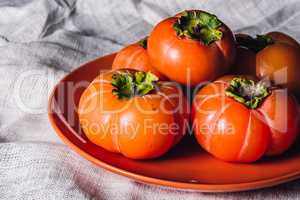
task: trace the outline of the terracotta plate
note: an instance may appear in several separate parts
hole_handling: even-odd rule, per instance
[[[254,189],[272,186],[295,179],[300,177],[300,152],[296,146],[289,152],[283,156],[271,159],[264,159],[256,163],[250,164],[236,164],[223,162],[215,159],[200,149],[191,136],[186,137],[181,143],[174,148],[166,155],[158,159],[143,161],[134,161],[117,154],[111,153],[93,144],[86,139],[78,123],[78,118],[76,112],[77,105],[82,92],[93,79],[104,69],[109,69],[115,55],[109,55],[84,65],[71,73],[58,83],[51,96],[49,102],[49,118],[52,125],[64,142],[83,157],[104,168],[111,171],[131,178],[137,181],[154,184],[184,189],[190,189],[205,192],[219,192],[238,191]]]

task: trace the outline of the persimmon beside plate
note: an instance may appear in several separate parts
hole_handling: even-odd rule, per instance
[[[300,148],[295,145],[291,151],[280,157],[264,159],[252,164],[236,164],[223,162],[214,158],[202,150],[195,142],[192,136],[187,136],[180,144],[173,148],[170,152],[158,159],[139,161],[128,159],[118,154],[109,152],[93,144],[86,139],[79,125],[76,110],[80,97],[83,91],[94,78],[99,74],[101,70],[110,69],[115,53],[95,60],[80,67],[61,80],[56,86],[49,100],[48,114],[52,126],[64,142],[83,157],[99,166],[115,173],[123,175],[140,182],[172,187],[176,188],[196,190],[203,192],[228,192],[249,190],[273,186],[282,183],[300,178]]]

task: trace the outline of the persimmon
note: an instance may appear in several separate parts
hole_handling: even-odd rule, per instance
[[[221,160],[235,162],[252,162],[256,161],[265,155],[272,156],[279,155],[285,152],[294,142],[299,132],[299,120],[298,105],[296,100],[291,94],[287,93],[287,89],[275,88],[262,82],[257,82],[249,78],[241,77],[227,76],[203,87],[195,96],[193,103],[193,122],[195,135],[198,142],[205,150]]]
[[[268,79],[274,84],[280,86],[286,87],[292,92],[298,96],[300,95],[300,80],[297,75],[300,74],[300,46],[298,42],[294,39],[286,34],[279,32],[271,32],[264,35],[259,35],[255,38],[248,37],[241,38],[238,42],[240,46],[245,47],[249,50],[256,54],[255,59],[255,68],[256,74],[259,78],[264,79]],[[246,59],[247,61],[249,64],[249,59]]]
[[[166,80],[166,77],[164,76],[154,67],[152,65],[150,62],[149,57],[147,51],[147,38],[145,38],[134,44],[131,44],[125,47],[118,52],[114,60],[112,65],[112,69],[134,69],[140,71],[150,72],[154,74],[160,78],[162,80]]]
[[[200,10],[189,10],[176,15],[176,16],[165,19],[156,25],[150,34],[148,40],[148,55],[153,66],[170,79],[178,82],[182,84],[190,85],[194,86],[204,81],[212,80],[229,71],[230,65],[233,64],[236,50],[234,37],[230,29],[214,15]]]
[[[109,151],[113,152],[120,153],[129,158],[136,159],[143,159],[159,157],[165,153],[172,147],[179,142],[185,133],[187,125],[186,120],[188,120],[186,100],[182,91],[175,83],[169,82],[159,81],[158,77],[150,72],[145,72],[133,70],[121,69],[101,74],[95,78],[82,95],[80,99],[78,111],[79,119],[82,129],[89,140],[95,144]]]

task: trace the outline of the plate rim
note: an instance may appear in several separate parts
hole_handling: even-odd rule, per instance
[[[288,173],[283,175],[261,180],[253,181],[249,182],[226,184],[214,184],[192,183],[176,181],[169,180],[156,178],[136,173],[114,166],[94,157],[73,143],[65,136],[63,132],[54,121],[54,115],[58,115],[53,108],[53,100],[55,92],[60,84],[72,74],[79,70],[83,67],[90,64],[95,61],[101,59],[110,57],[115,55],[115,53],[104,55],[81,65],[61,78],[55,85],[48,99],[48,103],[47,108],[48,119],[52,127],[65,144],[82,157],[87,160],[109,171],[117,174],[134,180],[138,182],[159,186],[174,188],[184,190],[188,190],[202,192],[212,192],[216,193],[225,192],[235,192],[246,191],[265,188],[274,186],[291,181],[295,180],[300,178],[300,169],[297,171]]]

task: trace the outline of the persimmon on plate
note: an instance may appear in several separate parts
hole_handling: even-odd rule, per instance
[[[155,68],[154,68],[150,62],[150,60],[147,51],[147,37],[133,44],[129,45],[120,50],[117,54],[112,65],[112,69],[133,69],[141,71],[149,71],[156,75],[157,76],[162,80],[167,80],[167,78],[162,74]]]
[[[232,162],[254,162],[265,156],[277,156],[282,154],[290,148],[298,138],[300,118],[298,108],[298,104],[294,96],[284,88],[277,88],[264,81],[257,81],[256,78],[226,75],[200,89],[193,99],[193,114],[192,114],[195,136],[200,145],[207,151],[216,157],[222,160]]]
[[[300,73],[300,44],[293,38],[285,33],[279,32],[270,32],[262,35],[258,35],[254,38],[246,34],[236,34],[237,50],[237,59],[230,73],[239,74],[250,74],[255,75],[259,78],[269,80],[275,85],[288,88],[295,96],[299,98],[300,80],[297,75]]]
[[[187,131],[189,116],[188,111],[189,107],[181,87],[176,82],[164,81],[160,81],[158,77],[150,72],[139,71],[131,69],[118,69],[102,73],[94,79],[81,96],[78,109],[79,120],[82,128],[85,134],[90,141],[111,152],[120,153],[126,157],[133,159],[148,159],[160,157],[181,141]]]
[[[158,23],[153,29],[149,35],[147,45],[147,51],[151,64],[159,71],[170,79],[185,85],[195,86],[201,82],[213,80],[222,75],[226,74],[229,70],[235,59],[236,49],[235,40],[232,31],[216,16],[201,10],[186,10],[172,17],[166,19]]]
[[[247,164],[230,163],[221,161],[213,157],[200,148],[193,136],[187,136],[181,143],[176,146],[169,152],[160,158],[151,160],[131,160],[119,154],[112,153],[90,142],[85,136],[79,125],[78,116],[76,112],[81,95],[84,90],[99,73],[101,70],[110,69],[114,58],[115,54],[96,59],[95,60],[80,67],[61,80],[56,86],[49,100],[49,105],[48,109],[49,119],[56,132],[67,145],[83,157],[101,167],[113,172],[130,178],[140,182],[177,188],[195,190],[205,192],[218,192],[241,191],[273,186],[282,183],[300,178],[300,153],[295,146],[286,153],[278,157],[270,158],[264,158],[255,163]]]

